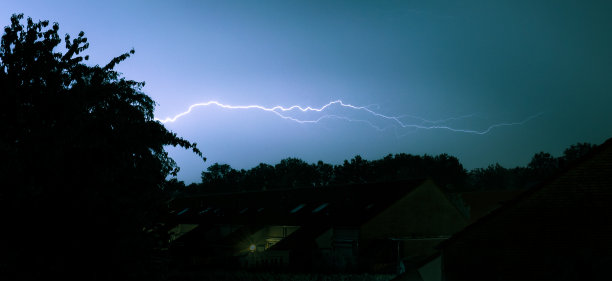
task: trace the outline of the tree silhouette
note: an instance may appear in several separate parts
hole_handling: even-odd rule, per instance
[[[336,166],[334,170],[336,175],[336,181],[344,183],[362,183],[367,182],[371,180],[371,163],[367,160],[363,159],[360,155],[356,155],[355,157],[350,160],[344,160],[343,165]]]
[[[561,166],[566,166],[574,162],[582,157],[586,155],[593,149],[597,146],[589,143],[577,143],[573,145],[564,150],[563,156],[559,160]]]
[[[276,180],[275,175],[275,167],[264,163],[260,163],[260,164],[246,172],[246,177],[245,188],[248,190],[266,190],[271,187],[272,183]]]
[[[317,180],[315,167],[298,158],[287,158],[282,160],[277,164],[275,166],[276,184],[276,188],[310,187],[315,185]]]
[[[241,191],[242,185],[245,175],[246,171],[242,170],[238,171],[234,169],[228,164],[223,164],[215,163],[207,168],[207,172],[202,172],[202,183],[206,188],[208,192],[226,192]]]
[[[202,172],[202,182],[205,183],[218,184],[223,182],[233,169],[227,164],[223,164],[215,163],[207,168],[207,172]]]
[[[508,182],[509,173],[507,169],[503,167],[498,163],[487,166],[487,168],[477,168],[471,171],[470,170],[471,184],[474,189],[481,190],[492,189],[507,188]]]
[[[274,166],[262,163],[252,169],[238,171],[225,164],[216,163],[207,168],[202,174],[202,183],[190,185],[183,195],[194,194],[245,191],[257,191],[273,189],[280,189],[310,187],[321,187],[361,183],[409,180],[431,178],[440,186],[448,190],[459,190],[466,187],[467,173],[457,158],[446,154],[442,154],[435,156],[420,156],[403,154],[388,155],[382,159],[370,161],[365,159],[358,155],[349,160],[345,160],[342,165],[332,165],[319,161],[315,164],[309,164],[299,158],[289,158],[283,159]]]
[[[528,167],[531,171],[531,176],[532,180],[539,182],[553,175],[559,168],[559,159],[554,157],[550,153],[541,152],[534,154],[534,155],[528,165]]]
[[[332,181],[334,176],[333,167],[332,165],[325,163],[322,161],[318,161],[315,168],[316,170],[316,174],[317,178],[316,182],[316,186],[320,187],[329,185]]]
[[[315,164],[309,164],[298,158],[285,158],[274,166],[262,163],[251,169],[238,171],[225,164],[215,164],[208,168],[208,172],[203,172],[203,184],[193,184],[186,189],[196,194],[217,192],[252,191],[301,187],[322,187],[360,183],[397,181],[430,178],[445,191],[454,192],[480,190],[521,189],[533,186],[586,155],[597,146],[587,143],[577,143],[567,148],[562,157],[554,157],[549,153],[541,152],[534,154],[529,164],[525,167],[506,168],[497,163],[484,168],[476,168],[468,172],[456,157],[446,154],[434,156],[426,155],[413,155],[404,153],[390,154],[378,160],[367,160],[358,155],[349,160],[345,160],[341,165],[332,165],[319,161]]]
[[[75,273],[82,279],[141,279],[146,272],[152,273],[153,249],[163,246],[163,233],[156,231],[159,217],[164,211],[166,177],[177,174],[178,167],[163,149],[165,145],[180,146],[201,154],[196,145],[176,136],[153,118],[154,101],[141,91],[145,83],[125,79],[113,68],[133,54],[133,50],[113,59],[105,66],[89,66],[83,63],[89,57],[80,55],[90,46],[82,31],[71,41],[69,35],[65,36],[65,53],[55,51],[61,43],[58,23],[49,26],[48,21],[33,22],[29,17],[25,26],[21,24],[24,15],[12,15],[10,26],[5,27],[0,46],[0,148],[3,158],[0,164],[0,172],[3,180],[0,190],[0,216],[6,227],[1,233],[0,273],[8,279],[51,279],[58,276],[67,277]],[[160,276],[153,273],[151,278]]]

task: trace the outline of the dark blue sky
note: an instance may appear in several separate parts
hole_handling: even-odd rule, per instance
[[[184,112],[191,104],[213,100],[230,105],[290,106],[295,105],[319,107],[337,99],[390,116],[400,116],[405,125],[440,126],[479,131],[497,123],[520,122],[531,116],[542,113],[524,124],[494,128],[486,134],[463,133],[444,129],[400,128],[396,122],[363,111],[331,107],[324,114],[287,114],[304,119],[332,115],[343,118],[326,118],[318,123],[300,124],[263,110],[225,109],[213,106],[196,108],[167,127],[199,145],[209,160],[204,164],[187,151],[170,149],[171,154],[182,168],[179,178],[187,182],[198,181],[200,172],[215,162],[227,163],[236,168],[249,168],[261,162],[273,164],[286,157],[298,157],[310,162],[321,160],[331,163],[339,163],[358,154],[367,159],[376,159],[390,153],[434,154],[447,153],[457,156],[468,170],[497,162],[508,167],[527,164],[534,153],[545,150],[559,156],[565,147],[578,142],[600,143],[612,136],[612,31],[612,1],[269,1],[36,1],[22,0],[3,3],[0,9],[3,25],[8,25],[11,13],[21,13],[34,18],[60,22],[60,32],[74,35],[83,29],[90,42],[91,64],[104,64],[113,57],[134,47],[136,54],[118,67],[127,78],[146,82],[145,92],[158,102],[156,117],[163,119]],[[435,124],[417,119],[438,120],[462,116],[468,117]],[[376,130],[363,120],[384,129]],[[343,117],[362,121],[352,123]]]

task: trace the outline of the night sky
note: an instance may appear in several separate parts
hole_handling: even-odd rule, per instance
[[[11,13],[22,13],[36,20],[59,22],[61,34],[85,31],[90,43],[90,64],[105,65],[111,58],[134,48],[137,54],[117,67],[126,78],[146,82],[144,91],[157,102],[156,118],[163,119],[186,111],[190,105],[214,100],[227,105],[293,106],[320,107],[334,100],[365,108],[354,109],[333,105],[322,112],[282,112],[283,116],[303,121],[320,119],[320,122],[300,123],[260,109],[228,109],[212,105],[194,108],[191,113],[167,124],[168,128],[198,145],[208,159],[205,163],[189,151],[170,148],[170,152],[181,168],[179,179],[189,182],[200,181],[200,172],[215,162],[226,163],[235,168],[250,168],[261,162],[274,164],[287,157],[297,157],[309,162],[324,161],[335,165],[358,154],[367,159],[378,159],[390,153],[433,154],[447,153],[458,157],[468,170],[497,162],[506,167],[525,166],[535,152],[546,151],[558,157],[567,146],[579,142],[601,143],[612,136],[612,1],[243,1],[3,1],[0,10],[1,26],[8,26]],[[488,128],[502,123],[511,125]]]

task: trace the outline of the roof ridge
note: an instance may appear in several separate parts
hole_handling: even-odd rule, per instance
[[[609,149],[612,149],[612,138],[609,138],[601,144],[596,146],[594,149],[576,161],[556,172],[545,180],[530,188],[521,193],[512,199],[508,200],[504,205],[492,211],[488,214],[480,218],[473,223],[467,226],[462,230],[456,233],[448,239],[439,244],[436,248],[440,249],[463,235],[472,229],[484,223],[493,219],[501,213],[503,213],[514,206],[542,189],[558,179],[566,175],[575,168],[580,166]]]

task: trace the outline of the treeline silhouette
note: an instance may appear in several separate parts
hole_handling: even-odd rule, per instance
[[[298,158],[289,158],[281,160],[277,165],[271,165],[262,163],[248,170],[237,170],[226,164],[215,163],[202,172],[202,182],[187,185],[174,179],[172,184],[177,196],[187,196],[199,194],[266,190],[305,187],[315,188],[356,183],[395,181],[413,179],[430,178],[446,191],[458,191],[527,188],[549,177],[591,151],[595,146],[588,143],[579,143],[569,146],[560,157],[555,157],[548,153],[542,152],[536,153],[526,167],[505,168],[497,163],[484,168],[479,168],[467,171],[456,157],[445,154],[435,156],[425,155],[421,156],[402,153],[393,155],[390,154],[381,159],[369,161],[358,155],[340,165],[332,165],[320,161],[315,164],[310,164]]]

